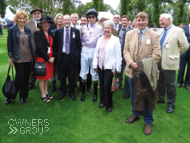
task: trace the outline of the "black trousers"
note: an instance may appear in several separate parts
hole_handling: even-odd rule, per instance
[[[111,88],[112,84],[113,72],[109,69],[105,70],[101,70],[98,66],[98,71],[100,82],[100,104],[104,104],[106,105],[106,109],[112,108],[113,107],[112,94]]]
[[[158,87],[158,100],[163,101],[165,101],[165,94],[167,90],[167,105],[173,107],[175,106],[176,94],[176,88],[175,83],[176,71],[174,70],[164,70],[161,65],[161,59],[158,63],[158,68],[160,72],[159,74]]]
[[[31,63],[31,67],[29,79],[29,87],[33,87],[35,85],[36,79],[35,71],[34,67],[35,63],[35,59],[34,57]]]
[[[67,90],[66,83],[66,78],[68,75],[69,83],[69,89],[70,87],[69,94],[71,95],[75,95],[74,85],[75,79],[75,67],[76,67],[71,60],[71,58],[70,54],[68,55],[64,53],[62,55],[61,62],[59,66],[60,79],[61,85],[62,94],[66,94]]]
[[[30,72],[31,66],[31,62],[24,62],[22,63],[14,63],[16,72],[15,83],[16,93],[18,93],[19,91],[20,98],[24,98],[28,97],[28,92],[29,82]]]

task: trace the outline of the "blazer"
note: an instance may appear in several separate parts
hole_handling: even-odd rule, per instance
[[[50,58],[49,57],[47,53],[48,51],[48,47],[49,45],[46,37],[42,29],[39,29],[41,30],[35,32],[34,34],[34,38],[36,46],[36,48],[35,55],[39,57],[42,57],[45,61],[49,61]],[[52,38],[53,40],[53,44],[54,42],[53,34],[52,33],[48,31],[48,36],[49,34]],[[53,49],[53,53],[52,57],[55,57],[54,50],[54,46],[52,47]]]
[[[81,45],[80,34],[78,29],[71,27],[70,32],[70,49],[71,61],[72,61],[74,65],[76,65],[80,63],[80,57]],[[62,54],[62,50],[64,42],[64,37],[63,39],[65,26],[61,28],[56,30],[55,33],[55,40],[54,47],[56,48],[55,52],[56,50],[56,63],[59,67],[59,65],[61,61]]]
[[[35,31],[39,31],[38,30],[36,27],[33,19],[32,19],[28,21],[29,22],[24,25],[27,26],[29,29],[30,27],[31,33],[31,41],[33,49],[33,52],[37,51],[36,50],[36,45],[34,39],[34,35]]]
[[[185,35],[187,39],[188,43],[190,43],[190,37],[189,33],[190,35],[189,30],[189,24],[181,28],[185,31]],[[180,56],[182,57],[186,57],[186,55],[190,55],[190,47],[185,53]]]
[[[20,31],[17,24],[16,25],[9,28],[8,30],[7,45],[8,51],[8,55],[9,57],[13,57],[15,59],[20,59],[21,57],[19,55],[19,45]],[[31,32],[29,28],[25,26],[24,28],[26,36],[27,35],[29,39],[29,47],[31,51],[31,55],[33,56],[33,50],[31,42]]]
[[[161,56],[161,51],[160,46],[159,35],[155,32],[154,31],[147,28],[147,29],[144,35],[141,47],[140,48],[139,55],[138,59],[141,59],[148,56],[152,55],[154,59],[155,63],[156,63],[160,60]],[[138,48],[138,31],[139,30],[135,29],[128,32],[127,32],[125,40],[125,44],[123,53],[127,64],[125,69],[125,73],[129,78],[133,78],[134,76],[133,68],[129,65],[131,65],[131,63],[136,62],[137,58]],[[147,38],[148,35],[150,38],[150,44],[146,44]]]
[[[115,70],[119,72],[121,72],[121,63],[122,59],[121,54],[121,47],[120,43],[119,38],[113,35],[112,35],[109,41],[109,42],[106,47],[106,53],[104,62],[104,66],[106,69],[110,69]],[[99,48],[103,38],[105,37],[103,36],[98,39],[94,54],[93,61],[93,67],[96,68],[97,68],[98,64],[98,54]]]
[[[170,30],[166,37],[165,42],[163,47],[161,63],[163,69],[166,70],[177,70],[179,69],[180,55],[184,53],[189,47],[187,39],[182,28],[177,27],[173,25]],[[164,29],[163,28],[158,31],[158,33],[160,36]],[[167,43],[169,46],[170,47],[166,47]]]

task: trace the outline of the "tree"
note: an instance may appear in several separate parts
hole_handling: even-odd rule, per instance
[[[1,0],[0,3],[0,16],[3,18],[5,14],[6,4],[5,5],[5,0]]]
[[[100,7],[103,2],[103,0],[93,0],[93,8],[95,8],[97,12],[100,10]]]
[[[121,6],[120,11],[120,16],[124,15],[128,15],[128,5],[129,1],[127,0],[121,0],[120,2]]]

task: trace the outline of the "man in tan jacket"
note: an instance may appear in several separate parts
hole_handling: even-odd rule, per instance
[[[34,7],[30,13],[32,15],[33,19],[29,20],[28,23],[27,22],[25,26],[29,28],[30,28],[31,32],[31,41],[33,49],[33,53],[35,52],[36,48],[35,42],[34,39],[34,32],[38,30],[37,25],[38,24],[41,17],[42,9],[41,11],[38,7]],[[35,59],[33,59],[31,66],[30,76],[29,81],[29,90],[35,85],[36,79],[35,71],[34,69]]]
[[[168,107],[166,111],[167,113],[171,113],[174,112],[175,103],[176,97],[176,91],[175,82],[176,72],[179,68],[180,55],[184,53],[188,48],[189,47],[188,42],[185,35],[184,30],[180,28],[173,25],[172,22],[172,18],[170,14],[161,14],[160,17],[160,24],[163,28],[157,32],[160,36],[160,42],[162,54],[162,58],[160,62],[158,62],[158,68],[160,72],[159,76],[158,85],[158,103],[165,103],[165,92],[167,87],[167,103]]]
[[[152,55],[156,63],[160,60],[161,56],[161,53],[159,39],[159,35],[155,32],[147,28],[147,25],[149,21],[149,17],[147,13],[143,12],[141,12],[136,15],[137,23],[137,29],[132,30],[128,32],[127,32],[125,40],[125,45],[123,53],[126,61],[127,65],[125,69],[125,73],[128,78],[129,85],[131,93],[130,96],[132,108],[132,115],[126,119],[127,124],[128,123],[132,123],[139,119],[139,115],[137,112],[133,111],[134,93],[134,82],[134,69],[137,69],[138,65],[136,61],[145,57]],[[152,132],[152,128],[153,116],[153,109],[146,109],[146,113],[144,117],[145,126],[144,129],[144,134],[149,136]]]

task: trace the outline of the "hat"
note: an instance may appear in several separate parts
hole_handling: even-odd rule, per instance
[[[29,13],[31,14],[36,11],[40,11],[42,13],[44,11],[40,10],[37,6],[35,7],[33,7],[32,11]]]
[[[87,19],[89,17],[96,17],[97,19],[97,15],[98,15],[96,10],[94,9],[89,9],[86,14]]]
[[[53,24],[54,22],[54,20],[49,16],[44,16],[40,19],[40,23],[37,24],[37,27],[40,28],[40,24],[44,22],[49,22]]]

